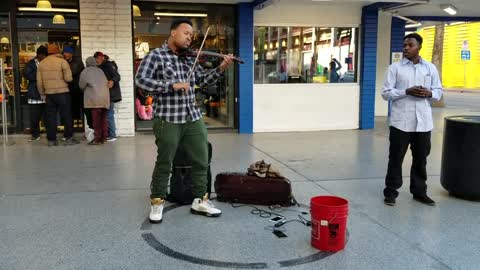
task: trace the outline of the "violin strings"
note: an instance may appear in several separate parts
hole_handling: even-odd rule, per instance
[[[198,62],[199,58],[200,55],[207,37],[210,29],[210,26],[209,26],[206,31],[204,38],[201,44],[200,48],[197,53],[197,55],[195,59],[194,63],[188,74],[187,81],[188,82],[190,82],[191,77]]]

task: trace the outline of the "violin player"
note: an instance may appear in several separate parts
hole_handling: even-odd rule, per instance
[[[207,187],[208,153],[207,144],[207,130],[200,110],[195,103],[194,85],[206,86],[216,82],[233,62],[233,55],[223,55],[223,61],[217,68],[206,71],[191,57],[182,56],[178,53],[189,48],[194,34],[191,20],[184,18],[180,18],[173,21],[170,28],[170,36],[163,46],[152,51],[142,60],[135,77],[136,84],[145,91],[151,93],[155,98],[153,106],[154,114],[153,128],[157,147],[157,158],[152,176],[151,189],[151,207],[149,217],[150,223],[161,223],[163,211],[172,164],[178,145],[183,146],[191,162],[192,192],[195,198],[191,206],[191,213],[212,217],[219,217],[222,211],[218,209],[208,200]]]

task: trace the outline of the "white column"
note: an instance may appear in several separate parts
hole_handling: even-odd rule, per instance
[[[378,26],[377,47],[377,51],[376,86],[375,109],[375,116],[388,116],[388,102],[384,101],[381,95],[382,92],[385,74],[387,69],[390,64],[391,38],[391,26],[392,16],[388,13],[383,12],[379,10]]]
[[[80,0],[80,17],[81,43],[83,60],[90,56],[93,56],[94,52],[101,51],[108,55],[117,63],[121,77],[120,85],[122,92],[122,102],[117,103],[116,120],[117,136],[135,136],[134,114],[133,77],[133,58],[132,35],[131,4],[131,0]]]

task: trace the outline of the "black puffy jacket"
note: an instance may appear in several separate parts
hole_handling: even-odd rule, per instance
[[[113,87],[110,90],[110,101],[115,103],[121,101],[122,99],[120,85],[119,83],[121,79],[115,64],[111,61],[106,61],[98,67],[102,69],[106,76],[109,81],[113,81],[114,83]]]
[[[30,99],[37,100],[41,100],[41,97],[38,91],[37,86],[37,75],[36,77],[37,71],[37,66],[35,62],[35,58],[26,63],[26,69],[25,67],[24,75],[27,80],[29,80],[28,87],[27,98]]]
[[[79,57],[74,57],[69,63],[72,74],[73,80],[69,84],[69,89],[71,93],[81,93],[81,91],[78,84],[79,82],[80,73],[84,70],[85,67],[82,61]]]

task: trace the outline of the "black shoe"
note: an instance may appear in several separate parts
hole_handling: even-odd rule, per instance
[[[88,142],[88,145],[101,145],[104,143],[102,142],[101,142],[93,140],[93,142],[92,140],[89,144]]]
[[[58,141],[54,140],[56,141],[48,141],[48,145],[49,147],[54,146],[58,146]]]
[[[426,195],[422,196],[413,196],[413,199],[419,202],[430,206],[434,206],[435,205],[435,201],[434,201]]]
[[[395,206],[396,202],[396,199],[392,197],[385,197],[384,202],[387,205],[391,206]]]
[[[27,141],[31,142],[40,140],[40,136],[36,137],[33,136]]]
[[[80,143],[79,141],[72,137],[67,139],[66,139],[64,144],[68,146],[71,145],[75,145]]]

